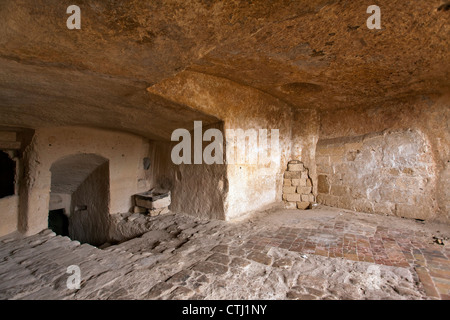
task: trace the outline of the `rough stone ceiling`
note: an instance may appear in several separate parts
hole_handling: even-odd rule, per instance
[[[156,140],[169,139],[174,128],[192,128],[194,120],[201,120],[206,124],[218,122],[217,119],[147,92],[145,83],[94,73],[90,71],[68,70],[57,67],[21,63],[0,58],[0,123],[6,125],[25,126],[34,128],[38,127],[68,125],[78,125],[125,131],[148,137]]]
[[[212,123],[219,119],[198,112],[190,106],[181,105],[146,88],[156,87],[164,80],[168,85],[184,72],[196,72],[231,80],[238,86],[246,86],[265,92],[295,108],[343,108],[356,105],[381,105],[387,101],[403,101],[425,96],[436,96],[450,91],[449,23],[450,11],[436,11],[440,1],[376,1],[381,9],[382,30],[369,30],[366,25],[368,1],[299,0],[293,1],[137,1],[77,0],[82,16],[82,30],[68,30],[65,25],[67,17],[66,9],[73,1],[49,0],[0,0],[0,125],[35,127],[50,125],[86,125],[128,131],[156,139],[167,139],[174,128],[191,126],[194,119]]]

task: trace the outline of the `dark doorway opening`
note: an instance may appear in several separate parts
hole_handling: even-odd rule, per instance
[[[11,159],[4,151],[0,151],[0,198],[10,196],[15,194],[15,174],[16,166],[15,161]]]
[[[58,235],[65,236],[69,236],[69,221],[68,217],[64,214],[64,209],[56,209],[58,210],[53,210],[49,211],[48,222],[48,227]]]

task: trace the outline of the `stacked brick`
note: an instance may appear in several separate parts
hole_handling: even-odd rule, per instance
[[[146,213],[152,216],[156,216],[166,214],[170,212],[168,208],[171,203],[171,192],[163,193],[153,193],[150,191],[134,195],[135,202],[134,213]]]
[[[308,174],[308,169],[304,167],[303,163],[297,160],[291,160],[288,164],[288,170],[284,174],[282,194],[282,199],[284,200],[286,208],[291,209],[298,209],[302,210],[309,209],[315,201],[315,198],[312,192],[312,182]]]

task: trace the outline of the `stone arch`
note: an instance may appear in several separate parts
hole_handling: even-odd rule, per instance
[[[64,214],[68,217],[69,224],[68,229],[69,237],[84,243],[89,243],[97,246],[107,242],[110,222],[109,215],[110,193],[109,160],[96,154],[91,154],[83,153],[66,156],[54,162],[50,167],[51,179],[49,210],[64,210]]]

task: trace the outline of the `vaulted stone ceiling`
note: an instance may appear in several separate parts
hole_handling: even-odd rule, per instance
[[[108,160],[97,155],[91,154],[77,154],[59,160],[54,163],[51,168],[52,176],[51,192],[56,193],[71,194],[77,190],[77,189],[93,171],[103,164],[108,161]]]
[[[195,109],[195,104],[185,104],[190,99],[180,99],[179,94],[190,95],[183,85],[188,79],[194,81],[199,73],[208,82],[227,80],[236,86],[236,97],[223,96],[223,100],[239,98],[239,88],[250,88],[269,96],[288,108],[321,109],[383,104],[394,101],[408,101],[424,97],[431,98],[450,91],[449,26],[450,11],[436,10],[440,1],[376,1],[381,10],[381,30],[371,30],[366,27],[367,7],[372,4],[364,1],[305,0],[287,1],[156,1],[126,0],[122,1],[88,0],[65,1],[57,0],[0,0],[0,124],[35,128],[52,125],[86,125],[132,132],[154,139],[168,139],[172,130],[179,127],[192,127],[193,120],[202,120],[207,123],[217,122],[217,118]],[[66,25],[66,8],[75,3],[81,8],[81,30],[67,30]],[[199,82],[197,90],[203,90]]]

